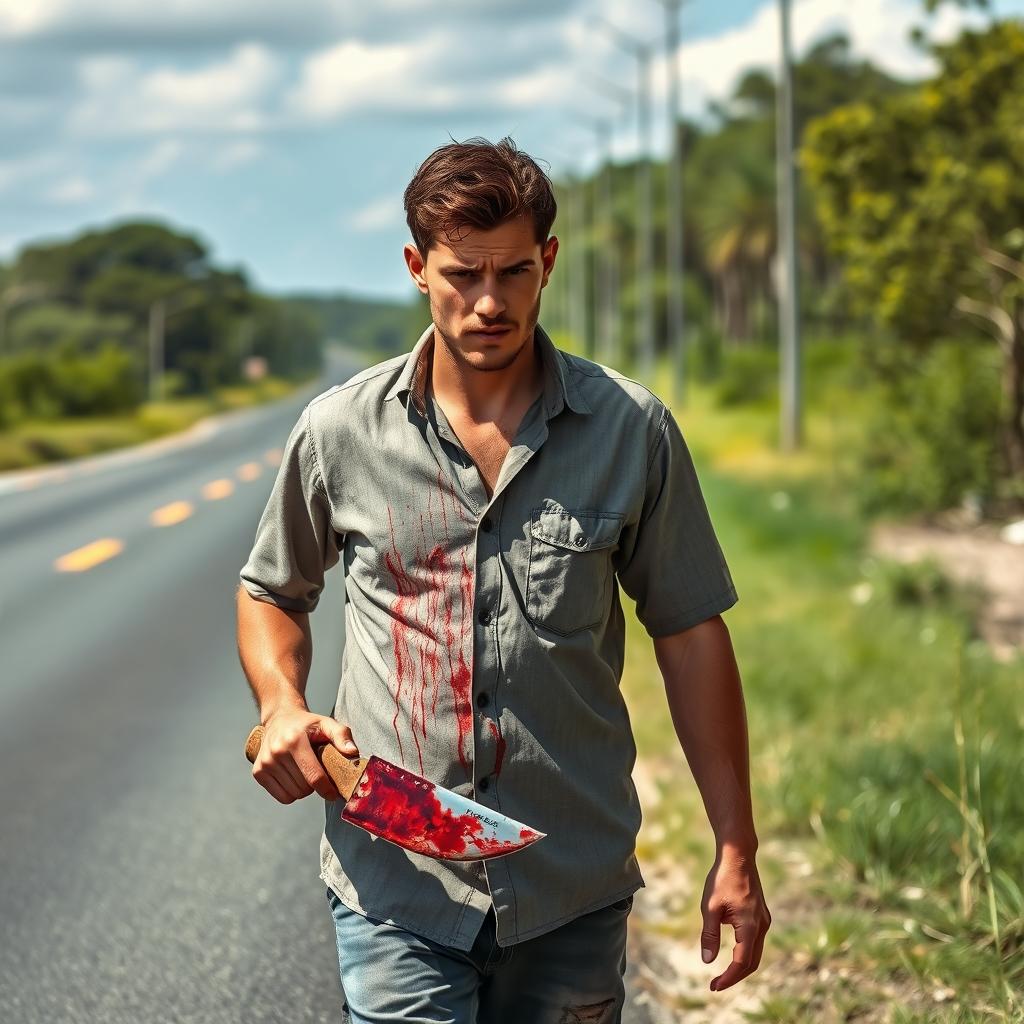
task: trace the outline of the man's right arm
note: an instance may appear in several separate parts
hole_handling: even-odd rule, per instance
[[[258,706],[260,722],[266,728],[263,741],[252,770],[253,777],[279,802],[287,804],[316,792],[329,801],[339,799],[339,794],[313,750],[313,744],[331,743],[346,756],[357,756],[358,752],[349,727],[328,716],[317,715],[309,711],[305,698],[305,690],[312,654],[312,642],[308,613],[290,611],[252,597],[243,585],[239,585],[237,597],[237,642],[240,661]]]

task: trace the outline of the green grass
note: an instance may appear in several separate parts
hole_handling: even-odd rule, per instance
[[[953,586],[933,563],[902,567],[871,556],[865,548],[869,524],[857,512],[856,485],[844,456],[845,441],[859,430],[857,397],[828,392],[807,413],[807,447],[794,457],[777,451],[777,413],[773,403],[718,409],[709,389],[697,389],[676,413],[695,457],[704,493],[741,599],[726,615],[743,678],[751,741],[753,794],[765,882],[775,921],[765,960],[780,963],[771,1001],[758,1020],[853,1019],[924,1021],[1019,1020],[1024,977],[1024,826],[1022,661],[1001,665],[992,659],[973,627],[979,595]],[[665,855],[690,866],[701,882],[711,860],[711,833],[672,729],[650,641],[631,614],[624,684],[642,757],[662,770],[662,800],[646,817],[640,857]],[[678,931],[695,937],[700,929],[695,895]],[[808,868],[795,876],[784,867],[784,853],[799,851]],[[803,967],[832,971],[832,982],[824,985]],[[651,389],[668,395],[663,365]],[[855,972],[856,985],[836,981],[839,968]],[[891,1001],[883,986],[894,984],[906,999]]]
[[[291,392],[297,385],[277,378],[269,378],[254,385],[220,388],[213,396],[182,398],[146,403],[133,413],[119,416],[69,418],[57,420],[29,420],[0,432],[0,471],[29,468],[52,462],[92,455],[132,445],[184,430],[206,416],[273,400]]]

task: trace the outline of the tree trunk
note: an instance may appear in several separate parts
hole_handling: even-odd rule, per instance
[[[1004,425],[1004,451],[1011,476],[1024,476],[1024,301],[1017,300],[1012,332],[1008,346],[1004,347],[1003,388],[1007,409],[1007,419]]]

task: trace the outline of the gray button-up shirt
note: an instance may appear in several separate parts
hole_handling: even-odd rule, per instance
[[[432,323],[410,353],[376,364],[310,401],[291,433],[241,581],[254,598],[306,613],[317,606],[327,568],[343,561],[346,641],[335,717],[350,724],[362,757],[375,754],[548,834],[526,850],[485,862],[442,862],[402,849],[340,819],[341,806],[329,804],[321,849],[321,877],[351,909],[468,951],[490,906],[495,910],[499,945],[521,942],[628,895],[644,884],[634,853],[641,812],[631,775],[636,753],[627,709],[620,691],[626,633],[618,587],[635,600],[637,616],[652,637],[680,631],[731,607],[738,600],[679,427],[666,406],[643,385],[594,362],[557,350],[539,324],[533,337],[544,368],[544,389],[522,420],[489,500],[483,480],[429,391]]]

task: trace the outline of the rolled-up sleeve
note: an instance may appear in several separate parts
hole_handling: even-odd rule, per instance
[[[315,609],[324,586],[324,575],[339,559],[339,538],[332,525],[331,505],[325,490],[310,429],[308,405],[293,428],[286,442],[274,486],[257,528],[255,541],[247,562],[240,571],[240,580],[252,597],[291,611],[310,612]]]
[[[686,442],[670,410],[662,405],[661,421],[655,446],[649,460],[643,504],[638,521],[624,528],[614,562],[621,586],[636,603],[636,615],[651,637],[665,636],[690,627],[730,608],[739,600],[731,575],[713,528]]]

